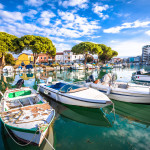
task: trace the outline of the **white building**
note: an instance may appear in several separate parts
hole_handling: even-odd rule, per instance
[[[64,59],[63,52],[57,52],[56,55],[55,59],[57,63],[58,62],[64,62]]]
[[[147,45],[143,47],[142,50],[142,61],[145,63],[150,64],[150,45]]]
[[[70,51],[72,50],[64,50],[66,51],[56,53],[56,60],[57,62],[70,63],[76,62],[79,63],[83,61],[84,59],[84,55],[80,54],[78,55],[72,54],[74,53]]]

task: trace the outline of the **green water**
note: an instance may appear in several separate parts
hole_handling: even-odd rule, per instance
[[[85,108],[74,106],[63,105],[52,100],[42,95],[50,104],[56,111],[56,115],[53,124],[50,126],[49,131],[47,138],[49,140],[56,150],[115,150],[150,150],[150,105],[133,104],[120,102],[113,100],[115,107],[115,113],[111,112],[112,110],[112,106],[106,107],[102,109],[95,109]],[[32,74],[2,74],[0,82],[0,89],[3,93],[8,86],[10,88],[21,78],[25,80],[25,86],[29,86],[36,89],[38,83],[42,83],[47,77],[52,76],[54,80],[64,80],[68,82],[79,81],[85,80],[90,74],[94,74],[95,78],[101,78],[109,70],[97,71],[84,71],[75,71],[71,72],[67,71],[59,72],[47,72]],[[44,140],[41,147],[31,146],[21,147],[14,143],[8,134],[5,130],[2,124],[0,124],[0,150],[47,150],[51,149],[47,143]],[[119,81],[123,81],[127,82],[131,81],[131,76],[133,72],[140,68],[132,66],[131,68],[119,69],[113,69],[112,72],[116,73],[118,78],[116,79]],[[146,67],[144,68],[150,71],[150,68]]]

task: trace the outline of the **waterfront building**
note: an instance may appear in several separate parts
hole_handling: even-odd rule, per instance
[[[79,63],[83,61],[84,59],[84,55],[80,54],[79,55],[75,55],[71,50],[66,50],[62,52],[57,52],[56,55],[56,61],[60,63],[60,62],[63,63],[75,63],[73,62]]]
[[[146,64],[150,64],[150,45],[147,45],[143,47],[142,50],[142,62]]]
[[[61,61],[61,64],[64,60],[63,52],[58,52],[57,51],[56,56],[55,58],[56,62],[60,63]]]
[[[37,55],[39,56],[38,57],[36,62],[41,63],[48,63],[56,61],[55,60],[55,56],[51,56],[47,54],[41,53]]]
[[[117,58],[116,57],[112,58],[109,62],[110,63],[119,63],[123,61],[121,58]]]
[[[29,54],[23,53],[19,55],[17,60],[16,61],[16,65],[20,66],[23,65],[21,66],[30,65],[28,64],[33,63],[34,59],[33,54]]]

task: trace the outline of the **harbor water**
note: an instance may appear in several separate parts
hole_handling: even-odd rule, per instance
[[[42,95],[50,104],[56,111],[56,115],[53,122],[49,128],[48,133],[46,137],[56,150],[121,150],[150,150],[150,105],[125,103],[113,100],[115,107],[115,111],[112,111],[113,107],[111,106],[105,107],[102,109],[94,109],[74,106],[64,105]],[[116,68],[112,70],[90,70],[86,71],[82,70],[76,71],[64,71],[29,73],[19,73],[1,74],[0,78],[0,89],[3,93],[7,87],[11,89],[20,78],[24,79],[24,86],[28,86],[37,89],[37,84],[45,82],[47,78],[51,76],[54,81],[63,80],[70,82],[74,82],[83,81],[87,79],[89,75],[93,74],[97,78],[102,78],[107,72],[112,72],[117,74],[117,81],[132,82],[131,79],[132,73],[141,68],[140,66],[132,66],[129,68],[123,68],[125,69]],[[0,123],[0,150],[47,150],[52,149],[46,141],[44,140],[40,147],[29,145],[25,147],[18,146],[11,138],[5,129],[2,123]],[[150,67],[144,67],[145,70],[150,70]]]

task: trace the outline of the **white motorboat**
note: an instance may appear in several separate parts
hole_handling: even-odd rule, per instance
[[[2,123],[3,123],[6,130],[12,139],[17,142],[14,138],[11,133],[12,133],[16,136],[15,137],[24,142],[28,144],[35,144],[40,146],[47,132],[48,128],[52,121],[55,115],[55,110],[51,108],[49,104],[43,100],[43,98],[32,89],[28,87],[22,87],[20,88],[10,89],[5,92],[1,100],[1,105],[0,116]],[[27,144],[22,144],[25,145]]]
[[[85,107],[99,108],[107,106],[112,104],[111,100],[104,94],[94,89],[80,86],[79,85],[71,84],[64,82],[57,82],[50,84],[48,83],[52,81],[51,77],[49,77],[46,84],[44,83],[38,85],[38,90],[42,93],[50,97],[59,102],[70,105],[75,105]]]
[[[54,70],[60,70],[58,71],[64,70],[64,67],[62,66],[58,66],[54,67]]]
[[[86,68],[89,69],[95,69],[95,66],[91,64],[86,64]]]
[[[145,82],[150,82],[150,72],[146,72],[144,69],[140,69],[140,70],[132,74],[132,78],[134,81]]]
[[[3,69],[4,74],[5,73],[14,72],[14,68],[11,66],[5,66]]]
[[[149,86],[137,85],[132,83],[118,82],[111,83],[113,77],[112,74],[108,73],[103,77],[103,81],[101,82],[97,80],[94,82],[92,81],[94,81],[91,76],[90,78],[93,80],[90,81],[89,79],[85,85],[87,86],[98,90],[106,94],[111,99],[112,99],[125,102],[136,103],[141,103],[150,104],[150,88]]]
[[[84,66],[83,65],[79,65],[76,63],[74,63],[70,68],[73,70],[83,70],[84,68]]]

